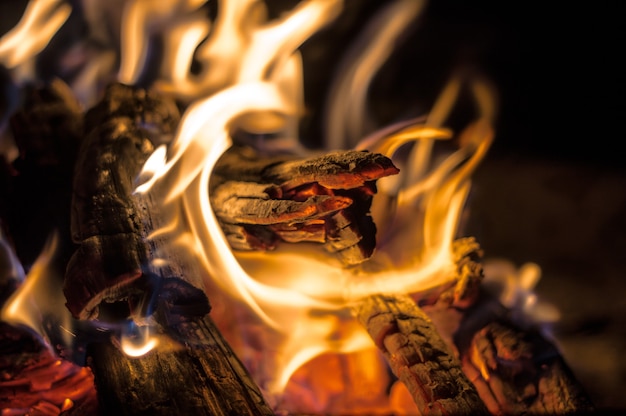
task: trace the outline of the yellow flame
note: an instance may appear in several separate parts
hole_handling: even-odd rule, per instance
[[[169,34],[173,30],[176,34],[173,40],[184,40],[186,34],[180,34],[181,27],[185,27],[185,31],[204,37],[208,30],[208,24],[201,22],[201,13],[195,13],[207,0],[130,0],[125,5],[122,19],[121,40],[123,47],[118,79],[122,83],[132,84],[136,82],[141,72],[145,67],[151,36],[155,33]],[[192,39],[199,43],[200,39]],[[168,38],[172,39],[171,34]]]
[[[326,110],[326,144],[328,148],[333,149],[352,147],[363,137],[369,127],[366,107],[368,90],[374,76],[394,50],[393,45],[410,24],[414,22],[423,9],[426,2],[421,0],[402,0],[388,3],[370,23],[361,39],[355,43],[355,48],[345,55],[345,66],[331,88],[329,96],[329,103]]]
[[[39,0],[28,3],[22,18],[17,25],[0,39],[0,63],[9,68],[15,68],[26,63],[39,53],[49,42],[52,37],[68,18],[71,12],[71,7],[63,0]]]
[[[135,190],[163,197],[163,202],[184,216],[189,230],[180,234],[180,222],[155,231],[151,238],[172,233],[172,241],[197,253],[207,270],[206,290],[213,295],[218,290],[237,303],[244,302],[252,315],[267,324],[266,342],[275,352],[268,355],[262,364],[273,369],[274,374],[266,373],[265,388],[274,393],[281,391],[294,371],[311,358],[329,351],[353,351],[373,346],[368,336],[351,318],[350,307],[361,298],[378,293],[413,293],[449,282],[453,272],[450,248],[469,186],[469,176],[488,148],[492,138],[489,90],[481,84],[473,85],[481,118],[459,136],[460,149],[432,169],[407,169],[393,187],[381,180],[381,195],[375,197],[392,201],[393,210],[387,210],[390,227],[386,228],[379,249],[372,259],[361,268],[345,269],[326,255],[308,246],[284,247],[272,253],[233,253],[209,204],[209,178],[218,158],[233,144],[229,132],[241,123],[242,117],[261,117],[270,113],[279,114],[286,120],[295,120],[300,113],[298,100],[301,77],[293,73],[301,67],[295,64],[297,47],[327,20],[337,14],[339,2],[314,1],[303,3],[276,22],[266,23],[263,14],[252,1],[242,1],[235,7],[234,2],[224,2],[210,38],[201,46],[195,45],[205,29],[189,26],[189,40],[177,53],[184,65],[175,69],[169,88],[190,95],[202,92],[209,95],[191,104],[184,115],[175,139],[165,156],[162,149],[145,167],[141,177],[150,178]],[[408,125],[363,146],[393,157],[403,143],[415,142],[410,164],[419,164],[432,158],[433,140],[450,139],[455,134],[442,126],[456,98],[462,80],[454,78],[443,92],[425,123]],[[383,51],[420,10],[422,3],[400,2],[394,11],[405,10],[407,15],[400,21],[387,22],[385,39],[369,52],[355,71],[364,75],[350,88],[363,90],[388,52]],[[184,67],[194,54],[206,63],[224,63],[201,77],[185,77]]]
[[[312,246],[284,247],[272,253],[233,253],[209,204],[209,178],[217,160],[232,145],[231,130],[253,125],[257,133],[280,133],[289,148],[298,149],[297,134],[298,117],[303,113],[301,58],[297,50],[310,36],[339,15],[343,3],[339,0],[314,0],[303,2],[271,22],[264,4],[258,0],[219,1],[216,21],[208,22],[203,7],[207,0],[126,0],[122,17],[122,45],[118,81],[135,84],[146,69],[151,37],[163,38],[163,59],[155,87],[189,104],[170,149],[159,148],[142,169],[136,192],[161,197],[165,209],[181,215],[148,238],[170,236],[173,243],[196,253],[207,270],[206,291],[246,304],[252,317],[267,325],[268,357],[262,364],[276,372],[267,374],[266,389],[273,393],[281,391],[295,370],[311,358],[329,351],[349,352],[373,346],[366,333],[351,317],[350,308],[362,298],[378,293],[414,293],[449,282],[453,267],[450,248],[469,187],[471,173],[484,156],[492,140],[493,94],[487,84],[478,82],[470,84],[478,109],[478,119],[458,135],[443,126],[465,81],[456,77],[446,86],[426,119],[357,143],[373,126],[367,125],[367,91],[374,75],[391,53],[394,42],[423,9],[424,1],[398,0],[385,6],[360,43],[369,45],[351,54],[351,61],[337,79],[329,98],[326,143],[332,148],[355,147],[380,152],[394,158],[404,144],[412,143],[412,150],[398,177],[382,179],[372,209],[380,232],[376,254],[360,268],[346,269]],[[31,1],[21,23],[0,41],[0,61],[10,68],[24,64],[41,50],[69,15],[70,9],[63,1]],[[143,355],[160,342],[144,327],[122,338],[122,348],[131,356]],[[458,139],[459,149],[437,165],[432,162],[435,140]],[[11,302],[6,313],[9,319],[26,319],[17,312],[22,308]],[[90,68],[81,80],[90,80],[106,62]],[[30,272],[35,276],[45,275],[45,267],[38,262]],[[278,115],[270,124],[262,121],[267,114]],[[21,294],[17,303],[28,303],[32,297]],[[199,69],[191,71],[194,61]],[[50,261],[47,253],[41,261]]]
[[[27,274],[25,282],[17,289],[7,301],[0,313],[0,319],[15,325],[25,325],[40,335],[44,341],[49,342],[46,330],[43,326],[43,321],[46,316],[53,317],[57,320],[56,324],[66,328],[71,328],[71,317],[64,304],[64,299],[59,278],[50,266],[58,244],[58,237],[55,233],[50,239]],[[65,336],[72,337],[72,333],[64,332]]]
[[[122,334],[120,345],[123,352],[127,355],[135,358],[143,356],[150,352],[159,345],[159,339],[151,334],[150,325],[138,327],[131,335],[128,331]],[[134,328],[134,324],[132,324]]]

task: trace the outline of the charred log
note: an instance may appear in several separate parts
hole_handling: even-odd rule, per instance
[[[211,203],[231,246],[240,250],[266,250],[274,248],[280,242],[313,242],[323,244],[326,250],[335,254],[346,265],[354,265],[362,262],[371,256],[376,244],[376,228],[369,213],[372,196],[376,192],[375,181],[383,177],[395,174],[399,171],[388,158],[378,154],[354,151],[343,151],[304,159],[291,156],[261,157],[252,148],[234,147],[224,154],[214,169],[211,184]]]
[[[403,296],[380,296],[367,297],[356,309],[357,317],[367,330],[377,346],[381,350],[395,375],[405,384],[422,414],[455,414],[462,415],[487,414],[487,410],[473,385],[462,371],[460,362],[449,347],[439,335],[431,320],[410,298]]]
[[[554,346],[549,343],[537,332],[520,330],[509,323],[493,322],[484,327],[474,335],[468,350],[463,360],[463,370],[472,380],[479,392],[481,397],[492,413],[499,414],[567,414],[593,411],[591,403]]]
[[[71,222],[71,231],[74,242],[81,245],[67,266],[64,289],[68,308],[76,318],[95,318],[98,313],[98,305],[103,301],[117,301],[136,290],[132,283],[142,276],[142,267],[147,258],[146,248],[143,241],[141,221],[131,195],[134,186],[133,182],[155,145],[163,140],[174,131],[179,119],[178,110],[173,102],[158,97],[144,90],[114,83],[106,91],[103,99],[85,115],[85,137],[78,156],[74,175]]]
[[[593,411],[593,404],[559,352],[558,348],[541,333],[538,328],[529,327],[523,328],[511,320],[511,313],[488,294],[483,292],[475,307],[467,312],[464,320],[455,336],[455,340],[462,358],[463,370],[472,381],[490,412],[497,414],[558,414],[587,413]]]

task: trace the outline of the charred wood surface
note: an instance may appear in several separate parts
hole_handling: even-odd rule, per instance
[[[280,242],[313,242],[323,244],[326,250],[335,254],[345,265],[354,265],[362,262],[371,256],[376,244],[376,229],[369,212],[372,196],[376,192],[375,181],[383,177],[395,174],[399,171],[389,159],[379,154],[354,151],[344,151],[303,159],[292,156],[262,157],[249,147],[234,147],[224,154],[214,169],[211,184],[211,203],[231,246],[240,250],[266,250],[274,248]]]
[[[211,319],[209,300],[202,290],[202,272],[186,249],[172,245],[166,235],[147,240],[146,247],[151,256],[159,256],[160,262],[149,262],[144,266],[142,275],[134,286],[137,292],[127,294],[130,304],[146,304],[141,309],[151,323],[159,340],[159,345],[146,355],[134,358],[123,353],[117,341],[94,343],[88,347],[88,362],[93,371],[101,404],[100,413],[130,415],[144,414],[157,415],[185,414],[202,415],[272,415],[272,411],[265,401],[260,390]],[[167,225],[169,218],[149,194],[134,198],[145,234]]]
[[[593,412],[593,404],[561,355],[557,347],[536,328],[523,328],[511,321],[509,311],[494,302],[490,295],[484,294],[476,306],[477,311],[469,311],[456,336],[458,346],[462,357],[463,371],[471,379],[490,412],[497,414],[578,414]]]
[[[448,345],[443,341],[429,317],[419,308],[411,298],[404,296],[391,296],[379,295],[367,298],[356,309],[357,317],[367,330],[377,346],[383,353],[395,375],[405,384],[422,414],[450,414],[461,415],[488,414],[487,410],[473,385],[462,371],[460,362]]]
[[[98,314],[98,306],[104,301],[117,301],[139,290],[132,284],[142,276],[142,266],[147,260],[141,221],[131,194],[134,187],[133,182],[138,175],[142,166],[156,145],[173,133],[179,120],[178,110],[174,103],[144,90],[119,84],[113,84],[108,87],[102,100],[85,115],[85,137],[78,155],[74,176],[71,221],[71,231],[74,242],[80,245],[68,264],[65,276],[64,292],[67,300],[67,307],[76,318],[95,318]]]
[[[161,341],[156,349],[139,358],[133,358],[124,354],[115,342],[92,344],[88,349],[89,363],[95,374],[95,380],[101,404],[100,414],[135,415],[139,414],[162,415],[180,414],[201,415],[272,415],[272,411],[266,404],[260,391],[222,336],[209,316],[209,306],[205,295],[199,290],[179,279],[160,279],[160,288],[154,316],[159,323],[157,335]]]

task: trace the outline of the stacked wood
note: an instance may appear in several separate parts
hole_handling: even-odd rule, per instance
[[[72,131],[68,142],[58,142],[69,161],[79,136],[84,138],[74,173],[71,236],[79,246],[68,264],[65,285],[68,309],[78,318],[95,318],[102,302],[129,302],[128,311],[147,298],[147,314],[163,346],[140,358],[130,358],[113,342],[96,342],[89,346],[90,363],[105,412],[168,414],[174,409],[196,414],[272,414],[261,393],[212,322],[209,301],[199,288],[200,273],[181,256],[176,266],[158,270],[148,264],[152,253],[167,251],[167,246],[146,245],[145,237],[161,215],[153,201],[140,201],[131,195],[135,176],[156,145],[166,142],[177,126],[179,114],[175,104],[141,89],[116,84],[109,87],[102,101],[82,118],[62,85],[54,84],[47,93],[37,92],[30,110],[15,117],[13,123],[23,157],[9,168],[28,172],[27,154],[34,166],[65,166],[66,160],[54,159],[54,152],[44,146],[46,136],[60,137],[60,131]],[[447,286],[413,296],[374,296],[364,301],[356,312],[387,359],[394,373],[406,384],[422,413],[506,413],[587,411],[592,406],[553,345],[536,333],[513,326],[502,308],[491,308],[488,320],[480,308],[495,301],[481,292],[480,248],[474,239],[464,239],[454,244],[455,277]],[[348,151],[303,158],[291,156],[263,157],[249,148],[234,147],[218,162],[211,183],[211,202],[233,249],[269,250],[281,242],[316,242],[337,255],[347,265],[355,265],[370,257],[375,245],[376,227],[368,214],[377,179],[398,172],[388,159],[376,154]],[[79,385],[87,380],[85,370],[63,373]],[[22,367],[23,377],[43,377],[37,367]],[[26,385],[23,378],[13,377],[9,387],[17,391]],[[44,120],[46,114],[61,123]]]
[[[214,169],[210,187],[211,204],[231,246],[239,250],[267,250],[275,248],[279,241],[294,243],[303,242],[321,243],[327,251],[334,253],[345,265],[359,264],[372,256],[376,243],[376,227],[369,213],[372,197],[376,193],[375,181],[383,177],[395,174],[399,171],[389,159],[379,154],[355,151],[341,151],[303,159],[292,156],[262,157],[250,147],[232,147],[221,157]]]

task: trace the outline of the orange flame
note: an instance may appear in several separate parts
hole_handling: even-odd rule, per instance
[[[7,301],[0,312],[0,319],[15,325],[23,325],[33,330],[45,341],[50,349],[47,330],[43,325],[44,317],[54,317],[63,331],[64,337],[71,337],[71,315],[64,305],[64,300],[59,277],[50,266],[58,243],[58,236],[54,234],[27,274],[25,281],[11,296]],[[66,345],[71,345],[70,339],[65,339]]]

